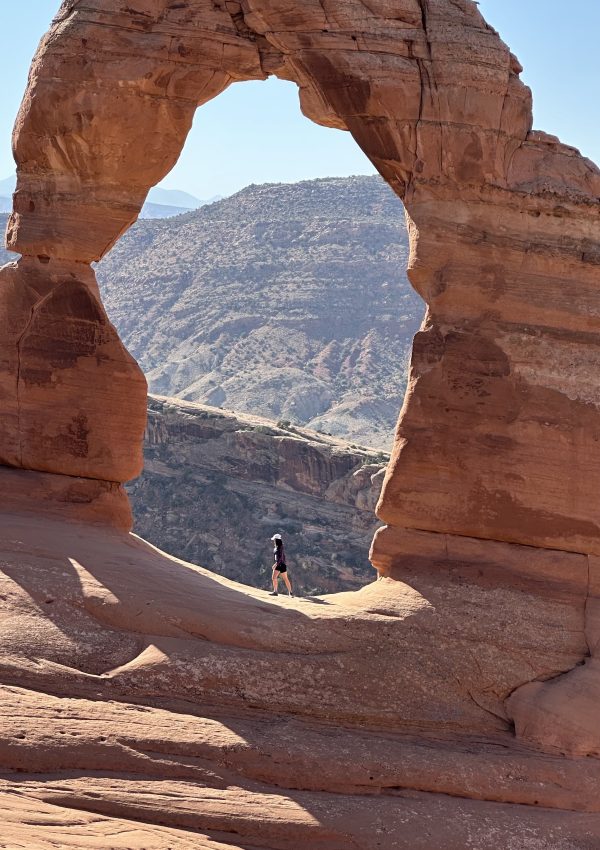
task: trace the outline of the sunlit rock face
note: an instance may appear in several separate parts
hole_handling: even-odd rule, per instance
[[[207,834],[205,846],[307,847],[515,848],[525,835],[532,846],[564,849],[600,841],[598,688],[599,420],[597,395],[600,172],[574,149],[532,129],[530,91],[519,81],[520,65],[470,0],[215,1],[211,0],[66,0],[36,56],[13,138],[19,178],[6,243],[23,258],[0,272],[1,361],[2,559],[5,581],[2,667],[9,718],[25,705],[17,733],[2,750],[5,769],[35,771],[36,777],[2,780],[9,798],[20,788],[13,843],[20,841],[34,800],[36,829],[49,804],[99,812],[122,837],[127,817],[146,822],[144,838],[158,847],[187,846],[186,829]],[[108,525],[126,527],[130,518],[120,485],[140,469],[146,383],[105,316],[90,267],[135,219],[149,188],[166,174],[178,157],[196,109],[236,80],[263,79],[270,74],[298,82],[304,113],[321,124],[348,130],[406,205],[411,243],[409,278],[429,307],[414,346],[409,385],[377,514],[387,525],[375,538],[371,557],[383,578],[363,591],[322,600],[274,601],[161,555]],[[67,696],[82,700],[90,726],[60,745],[63,730],[41,718],[35,692],[54,693],[58,715]],[[288,760],[272,756],[273,722],[287,720]],[[82,818],[77,827],[91,846],[107,833],[103,820]],[[132,713],[142,704],[153,713],[148,729],[127,722],[106,701]],[[54,844],[67,816],[61,807],[49,821]],[[113,771],[89,792],[91,772]]]

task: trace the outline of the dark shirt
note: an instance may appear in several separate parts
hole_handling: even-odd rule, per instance
[[[285,553],[284,548],[282,543],[281,547],[275,546],[274,551],[275,564],[278,566],[286,563],[285,557]]]

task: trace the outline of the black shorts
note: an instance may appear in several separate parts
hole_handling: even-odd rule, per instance
[[[275,565],[275,570],[279,572],[279,573],[283,573],[287,572],[287,568],[286,564]]]

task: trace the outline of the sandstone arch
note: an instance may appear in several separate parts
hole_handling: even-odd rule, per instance
[[[540,133],[531,133],[530,91],[519,81],[520,65],[470,1],[426,2],[325,4],[309,2],[291,12],[286,2],[187,2],[183,5],[149,0],[129,4],[99,0],[89,3],[65,2],[38,53],[15,130],[14,146],[20,175],[7,236],[8,246],[24,255],[18,279],[57,282],[75,274],[80,301],[92,286],[87,264],[100,258],[136,217],[148,189],[172,167],[186,138],[195,109],[235,80],[260,79],[271,73],[298,82],[304,111],[318,123],[347,128],[403,200],[410,217],[413,242],[410,279],[429,305],[429,317],[415,348],[412,392],[400,425],[397,451],[380,509],[387,524],[585,552],[598,549],[598,519],[595,502],[596,413],[585,373],[590,347],[582,335],[594,332],[595,212],[600,183],[598,171],[577,152]],[[59,395],[26,353],[30,339],[55,347],[56,324],[43,342],[15,319],[10,323],[24,361],[20,366],[6,353],[10,374],[20,368],[17,393],[6,390],[20,424],[6,420],[1,459],[12,465],[117,482],[134,476],[139,466],[143,381],[125,353],[105,355],[94,375],[116,385],[99,406],[83,385],[85,369],[57,366],[52,386],[74,380],[82,403],[71,397],[51,436],[43,419]],[[55,289],[44,295],[45,313],[60,323],[60,311],[71,310],[74,293],[54,309]],[[98,334],[99,315],[89,323],[82,302],[75,309],[83,326]],[[27,315],[36,295],[29,302],[4,307]],[[128,399],[127,416],[119,418],[113,408]],[[475,423],[475,436],[465,444],[464,432]],[[575,368],[567,378],[557,358]],[[45,321],[34,305],[35,322]],[[119,370],[105,358],[121,360]]]
[[[103,313],[91,266],[134,220],[148,190],[173,166],[197,107],[234,81],[276,74],[299,84],[304,112],[316,122],[347,129],[406,204],[412,243],[409,277],[429,307],[414,346],[410,383],[378,513],[388,526],[374,541],[373,560],[382,575],[407,580],[422,601],[403,601],[398,610],[371,606],[356,635],[378,634],[374,616],[399,617],[397,633],[407,660],[408,693],[388,695],[380,682],[360,679],[350,693],[365,704],[354,718],[348,697],[335,717],[411,730],[496,736],[523,759],[517,771],[545,788],[544,805],[576,809],[577,781],[557,753],[598,756],[600,741],[593,705],[600,687],[597,668],[600,531],[597,502],[600,422],[597,388],[600,172],[574,149],[531,129],[530,93],[519,79],[520,65],[470,0],[304,0],[183,0],[66,0],[37,55],[15,132],[18,184],[6,242],[22,259],[0,271],[1,362],[0,391],[5,414],[0,425],[4,509],[45,511],[128,527],[128,516],[120,485],[139,469],[145,382]],[[262,653],[260,628],[240,617],[234,637],[224,638],[218,618],[208,607],[194,634]],[[558,757],[561,792],[549,791],[557,775],[513,744],[511,722],[521,737]],[[535,803],[533,791],[521,794],[496,778],[485,800]],[[130,669],[115,667],[108,694],[136,693],[141,686]],[[142,654],[140,663],[158,670],[156,689],[174,674],[165,660]],[[431,634],[453,640],[444,666],[437,664]],[[473,797],[473,785],[464,776],[451,793]],[[598,798],[591,790],[578,806],[597,814]],[[290,711],[307,711],[302,694],[289,693]],[[390,682],[400,672],[391,650],[384,671]],[[339,670],[326,681],[334,695],[345,688]],[[486,644],[488,624],[511,643]],[[264,683],[255,704],[264,709],[271,692]],[[470,646],[484,644],[483,662],[470,658]],[[325,637],[318,630],[310,634],[315,646]],[[174,637],[169,621],[162,635]]]

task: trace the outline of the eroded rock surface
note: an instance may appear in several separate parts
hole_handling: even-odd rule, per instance
[[[496,544],[495,562],[483,563],[475,541],[448,560],[415,561],[409,584],[385,577],[358,591],[311,599],[277,599],[167,556],[130,534],[40,517],[3,514],[0,518],[0,675],[3,685],[0,701],[1,806],[8,809],[2,840],[66,846],[65,825],[73,823],[70,841],[77,847],[118,846],[160,848],[219,845],[300,850],[310,847],[398,850],[477,847],[492,850],[522,848],[524,835],[533,847],[561,850],[594,845],[600,826],[599,759],[573,759],[521,745],[515,739],[504,701],[520,684],[572,669],[586,649],[581,623],[584,564],[566,553],[536,553],[531,563],[507,544]]]
[[[15,467],[121,483],[137,475],[142,465],[140,437],[143,432],[145,413],[139,406],[145,401],[146,383],[140,369],[124,347],[104,311],[92,268],[80,263],[23,258],[3,268],[0,292],[0,399],[4,408],[0,426],[0,462]]]
[[[54,806],[60,835],[66,807],[112,816],[120,833],[129,818],[170,828],[198,832],[247,847],[462,848],[594,848],[600,837],[598,778],[599,728],[594,723],[598,642],[596,560],[600,543],[597,503],[600,422],[595,374],[598,357],[599,170],[572,148],[532,128],[531,94],[519,79],[520,65],[470,0],[348,0],[338,3],[261,0],[215,3],[204,0],[66,0],[36,56],[14,137],[19,179],[7,232],[8,247],[25,258],[0,272],[2,320],[8,342],[2,347],[3,460],[18,470],[109,483],[109,492],[44,486],[24,507],[3,487],[1,525],[7,618],[2,623],[2,681],[25,702],[44,692],[99,708],[102,719],[80,750],[56,729],[44,740],[62,756],[46,762],[35,709],[6,743],[4,791],[19,795],[18,836],[33,800]],[[359,593],[278,604],[164,556],[107,524],[93,507],[122,497],[119,486],[138,464],[144,413],[143,380],[106,321],[88,271],[134,220],[148,191],[176,161],[196,108],[236,80],[261,79],[272,73],[298,83],[304,112],[316,122],[348,130],[406,204],[411,244],[409,278],[429,308],[414,345],[410,382],[377,515],[388,525],[375,539],[372,557],[384,577]],[[211,717],[232,732],[241,716],[268,731],[263,749],[249,729],[213,749],[198,724],[191,745],[177,738],[171,716]],[[132,742],[108,737],[109,699],[158,718],[149,743],[137,723]],[[81,519],[79,503],[103,528],[45,518],[50,509]],[[286,756],[272,757],[273,728],[289,723]],[[31,737],[26,782],[14,745]],[[381,755],[373,766],[356,738],[359,733]],[[162,846],[172,837],[144,826],[146,837]],[[110,751],[109,775],[96,775],[105,755],[98,743]],[[295,723],[308,761],[296,751]],[[127,428],[112,427],[129,408]],[[88,843],[106,829],[100,817]],[[89,389],[99,379],[99,401]]]

